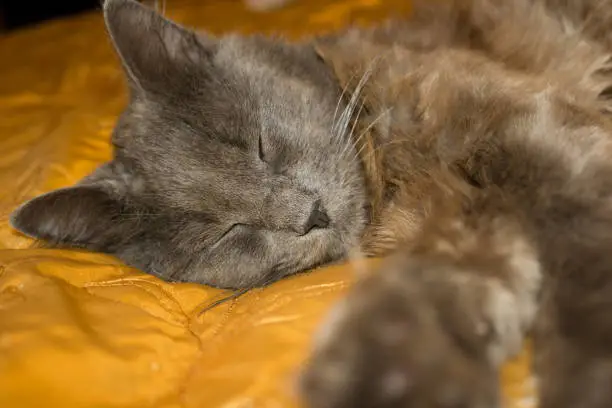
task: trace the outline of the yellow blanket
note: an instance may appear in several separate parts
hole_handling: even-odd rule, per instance
[[[291,278],[200,314],[202,308],[228,293],[193,284],[169,284],[124,266],[111,257],[76,251],[29,249],[31,242],[10,229],[6,219],[13,208],[26,198],[73,183],[109,157],[108,139],[115,119],[126,99],[121,72],[105,35],[100,12],[51,23],[0,38],[0,408],[53,407],[121,408],[219,407],[296,407],[294,383],[302,360],[307,354],[310,338],[322,315],[353,279],[350,267],[333,267]],[[199,26],[212,31],[279,32],[291,35],[338,28],[352,21],[367,22],[408,11],[408,0],[302,0],[272,14],[249,14],[238,1],[194,1],[167,0],[166,15],[188,25]],[[508,365],[502,379],[511,408],[531,407],[527,357],[523,357]]]

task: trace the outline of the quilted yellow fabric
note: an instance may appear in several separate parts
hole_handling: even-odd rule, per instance
[[[124,266],[112,257],[77,251],[29,249],[31,242],[10,229],[6,220],[11,210],[24,199],[73,183],[109,157],[108,138],[115,119],[126,99],[121,73],[104,32],[100,12],[50,23],[0,38],[0,408],[51,407],[124,408],[227,407],[297,407],[294,385],[301,361],[306,357],[311,335],[325,311],[343,293],[354,277],[349,266],[326,268],[286,280],[202,313],[202,308],[228,293],[193,284],[169,284]],[[279,32],[291,35],[337,28],[351,21],[366,22],[409,11],[408,0],[302,0],[271,14],[249,14],[239,1],[190,1],[166,0],[166,15],[183,23],[214,31]],[[507,366],[502,379],[509,408],[531,407],[527,354]]]

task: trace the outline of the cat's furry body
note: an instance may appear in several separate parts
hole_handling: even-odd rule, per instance
[[[551,10],[542,1],[474,1],[429,2],[418,6],[413,21],[370,31],[358,30],[319,42],[319,50],[333,67],[342,84],[351,89],[351,78],[368,71],[368,85],[360,92],[370,116],[363,123],[377,122],[359,143],[371,193],[377,202],[362,242],[366,253],[376,255],[394,254],[376,274],[363,280],[342,304],[318,343],[305,380],[307,394],[316,407],[497,407],[496,367],[520,349],[524,335],[533,330],[536,342],[536,366],[542,407],[612,407],[612,255],[612,209],[611,124],[608,118],[612,61],[608,39],[592,21],[612,12],[612,2],[593,1],[557,2]]]
[[[533,329],[542,408],[612,407],[612,123],[608,117],[612,92],[612,0],[452,0],[417,3],[413,19],[370,30],[357,29],[293,46],[277,40],[231,36],[219,39],[194,35],[128,0],[108,0],[105,7],[106,21],[132,87],[132,98],[115,131],[116,157],[79,185],[34,199],[13,215],[14,226],[57,245],[79,246],[111,253],[160,277],[234,287],[261,284],[346,255],[361,236],[361,249],[368,255],[389,256],[380,269],[362,280],[335,311],[318,338],[303,380],[305,398],[312,407],[492,407],[498,404],[496,372],[500,364],[520,348],[525,335]]]

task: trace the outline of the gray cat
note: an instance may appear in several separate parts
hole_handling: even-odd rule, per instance
[[[304,400],[311,407],[485,408],[499,406],[498,367],[521,348],[523,337],[533,333],[542,408],[612,408],[612,123],[610,119],[612,92],[612,0],[453,0],[416,3],[413,19],[294,43],[272,38],[195,34],[131,0],[107,0],[104,7],[108,30],[125,69],[132,97],[113,134],[114,158],[76,186],[51,192],[26,203],[12,215],[14,227],[53,246],[79,247],[113,254],[127,263],[168,280],[197,282],[221,287],[250,288],[345,257],[356,246],[366,255],[387,257],[380,268],[363,278],[336,308],[318,336],[302,380]]]
[[[356,245],[365,223],[365,194],[358,162],[353,159],[355,152],[345,135],[332,135],[335,111],[342,112],[346,106],[340,100],[341,89],[329,69],[308,45],[291,45],[263,37],[230,36],[218,39],[189,32],[134,2],[108,1],[104,7],[108,30],[125,69],[131,92],[130,104],[119,119],[113,136],[114,158],[75,187],[55,191],[32,200],[16,212],[12,219],[15,228],[58,245],[77,246],[116,255],[127,263],[165,279],[198,282],[225,288],[249,287],[343,257],[347,249]]]

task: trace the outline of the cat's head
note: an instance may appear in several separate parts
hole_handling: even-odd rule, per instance
[[[13,213],[12,226],[26,234],[59,246],[78,247],[114,254],[127,263],[167,279],[199,282],[224,287],[249,287],[343,257],[349,246],[356,244],[365,222],[365,195],[357,153],[350,139],[349,116],[341,92],[328,67],[308,44],[291,44],[261,37],[228,36],[217,38],[185,29],[132,0],[106,0],[104,11],[108,31],[123,65],[131,92],[130,103],[119,119],[113,137],[114,157],[76,186],[54,191],[29,201]]]

